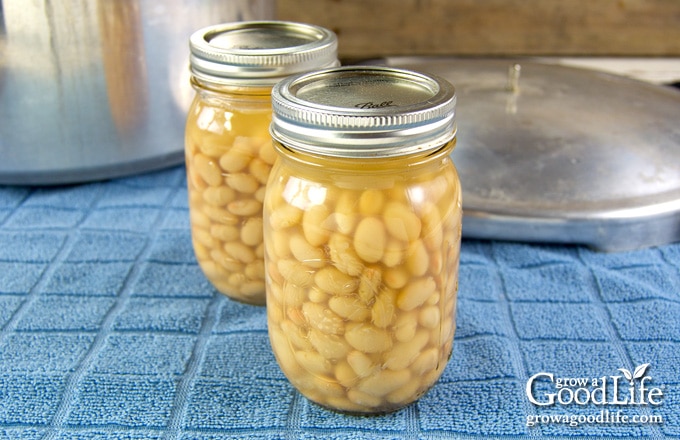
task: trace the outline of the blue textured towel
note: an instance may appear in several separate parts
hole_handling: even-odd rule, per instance
[[[191,246],[183,167],[105,182],[53,188],[0,187],[0,439],[327,439],[560,438],[571,437],[642,438],[680,438],[680,244],[618,254],[596,253],[585,248],[465,240],[462,247],[456,341],[452,359],[436,386],[416,403],[389,415],[358,417],[334,413],[310,403],[293,389],[279,370],[269,346],[264,308],[238,304],[215,292],[198,269]],[[632,381],[634,390],[657,388],[657,404],[613,404],[615,380],[620,394],[628,395],[630,383],[624,374],[642,366]],[[607,402],[593,404],[593,392],[605,378]],[[562,377],[576,381],[559,389],[555,381]],[[553,405],[542,405],[561,389],[565,389]],[[534,374],[539,376],[527,394],[527,383]],[[637,419],[624,424],[616,415]],[[584,400],[583,405],[568,401],[569,397]]]

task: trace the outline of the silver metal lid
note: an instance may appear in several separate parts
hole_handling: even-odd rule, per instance
[[[449,57],[395,57],[374,61],[387,66],[429,72],[442,76],[455,84],[458,98],[457,118],[464,129],[459,134],[455,151],[451,155],[459,174],[463,192],[463,237],[520,241],[587,244],[599,250],[621,251],[680,241],[680,90],[653,85],[601,72],[553,65],[528,59],[472,59]]]
[[[374,66],[356,66],[333,68],[289,77],[276,85],[272,90],[273,119],[271,127],[272,136],[287,147],[300,151],[337,157],[391,157],[435,149],[453,139],[456,131],[455,116],[456,97],[454,87],[447,81],[439,77],[402,69]]]
[[[225,85],[252,86],[271,86],[282,78],[295,73],[335,66],[339,64],[337,60],[337,37],[333,32],[320,26],[282,21],[247,21],[221,24],[202,28],[190,36],[190,63],[192,73],[197,79]]]

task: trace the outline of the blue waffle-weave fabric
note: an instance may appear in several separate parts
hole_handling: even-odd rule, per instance
[[[191,246],[184,167],[103,182],[57,187],[0,187],[0,439],[403,439],[680,438],[680,243],[626,253],[604,254],[581,247],[464,240],[462,245],[456,337],[453,356],[438,384],[419,401],[393,414],[365,417],[338,414],[316,406],[297,393],[279,370],[268,343],[265,308],[239,304],[214,291],[198,268]],[[590,395],[601,383],[568,386],[553,405],[544,405],[560,389],[544,375],[527,392],[527,382],[537,374],[552,374],[554,379],[605,379],[607,401],[596,405]],[[629,386],[638,392],[643,383],[659,392],[650,404],[648,391],[641,399],[647,404],[614,404],[612,400],[628,398]],[[630,383],[621,369],[631,374],[647,364]],[[636,418],[637,422],[616,420],[616,415]],[[568,402],[570,394],[585,403]],[[614,381],[622,397],[614,396]],[[611,418],[595,420],[604,413]]]

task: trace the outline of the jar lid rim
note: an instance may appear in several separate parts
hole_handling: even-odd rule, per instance
[[[285,79],[274,86],[272,93],[273,115],[271,133],[274,139],[293,149],[314,153],[342,157],[384,157],[408,154],[418,151],[428,151],[452,140],[456,133],[455,111],[456,101],[455,87],[439,76],[408,70],[382,66],[345,66],[299,74]]]
[[[271,85],[284,77],[297,73],[337,65],[337,36],[330,30],[320,26],[296,22],[271,20],[273,21],[247,21],[223,23],[205,27],[194,32],[189,38],[190,58],[190,67],[192,74],[200,80],[224,84],[239,84],[248,83],[254,86]]]

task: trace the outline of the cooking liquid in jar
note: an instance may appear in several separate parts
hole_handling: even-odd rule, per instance
[[[256,305],[265,305],[265,284],[262,206],[269,172],[276,157],[269,129],[272,118],[271,92],[275,84],[290,75],[316,69],[337,66],[337,38],[331,31],[315,25],[281,21],[243,21],[213,25],[196,31],[190,37],[190,60],[191,80],[196,94],[187,116],[185,132],[185,149],[190,219],[194,252],[202,271],[217,290],[235,300]]]
[[[449,155],[455,143],[455,139],[429,155],[376,159],[353,160],[298,154],[275,142],[281,158],[273,168],[264,207],[267,278],[267,310],[271,345],[281,369],[294,386],[309,399],[323,406],[350,413],[380,413],[396,410],[416,400],[434,384],[442,373],[451,354],[454,332],[462,215],[460,182]]]
[[[188,115],[185,141],[191,230],[195,255],[204,274],[219,291],[248,303],[264,304],[264,249],[262,239],[262,206],[267,179],[276,156],[268,129],[271,119],[270,90],[251,91],[246,95],[220,93],[219,98],[211,98],[212,91],[199,89]]]

